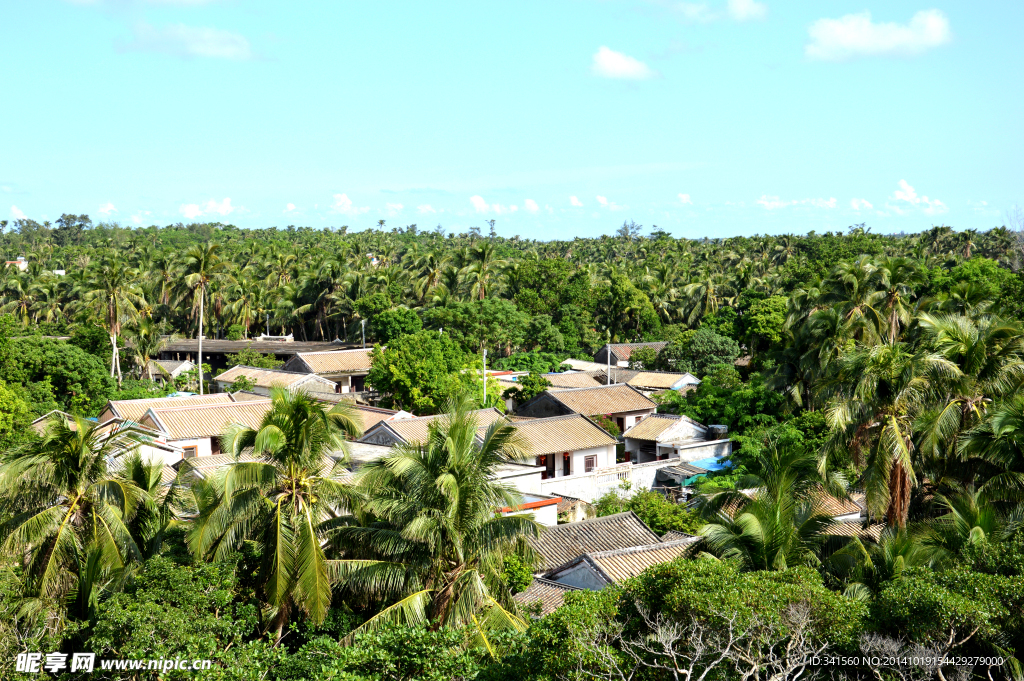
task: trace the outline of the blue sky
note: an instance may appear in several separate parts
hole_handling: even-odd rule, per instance
[[[691,238],[840,229],[862,221],[880,232],[917,231],[938,224],[984,229],[1003,223],[1007,209],[1024,201],[1024,93],[1022,89],[1024,2],[705,0],[548,0],[544,2],[262,2],[254,0],[8,0],[0,6],[4,43],[0,137],[0,219],[51,219],[69,211],[128,225],[217,220],[247,227],[298,225],[364,228],[377,222],[461,231],[493,218],[500,234],[544,239],[609,234],[626,219]]]

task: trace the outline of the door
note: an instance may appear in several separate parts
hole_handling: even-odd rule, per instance
[[[571,452],[564,452],[562,455],[562,462],[563,476],[567,476],[571,475]]]

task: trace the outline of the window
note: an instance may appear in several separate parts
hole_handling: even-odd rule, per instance
[[[597,456],[595,455],[585,456],[585,472],[588,473],[592,472],[596,469],[597,465]]]
[[[189,447],[184,447],[184,453],[183,458],[187,459],[190,458],[197,458],[197,446],[191,446]]]
[[[537,465],[543,467],[544,469],[541,474],[542,481],[543,480],[555,477],[555,457],[552,453],[551,455],[541,455],[537,457]]]
[[[563,467],[563,476],[567,476],[571,475],[571,452],[563,452],[562,459]]]

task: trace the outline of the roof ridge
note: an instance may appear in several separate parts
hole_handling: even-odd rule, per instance
[[[208,393],[204,395],[194,395],[182,397],[172,397],[168,396],[162,397],[144,398],[117,400],[109,400],[112,404],[134,403],[169,400],[177,400],[192,399],[208,397],[213,397],[221,393]]]
[[[338,353],[371,351],[374,348],[351,348],[349,349],[334,349],[330,350],[308,351],[296,353],[296,356],[311,355],[317,355]]]
[[[633,553],[639,553],[647,551],[673,547],[680,545],[688,545],[700,538],[693,535],[688,538],[623,548],[596,552],[592,552],[584,554],[593,558],[602,558]]]
[[[221,374],[218,377],[235,369],[254,369],[259,371],[263,371],[301,375],[308,376],[317,374],[310,372],[301,372],[286,370],[279,368],[271,368],[257,367],[249,365],[236,365],[227,369]]]
[[[250,405],[256,405],[270,403],[273,401],[269,398],[262,400],[246,400],[238,402],[229,402],[201,405],[189,405],[171,406],[153,409],[153,411],[167,412],[168,411],[175,411],[218,408],[231,407],[240,407]]]

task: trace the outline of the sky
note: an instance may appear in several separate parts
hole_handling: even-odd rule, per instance
[[[686,238],[833,231],[864,222],[876,233],[911,232],[942,224],[983,230],[1005,223],[1008,210],[1024,201],[1024,2],[950,2],[926,0],[559,0],[503,2],[275,2],[251,0],[0,0],[0,29],[5,40],[0,77],[0,219],[54,220],[66,211],[131,226],[212,220],[252,228],[287,225],[363,229],[378,223],[462,232],[493,219],[498,234],[548,240],[609,234],[629,219]]]

